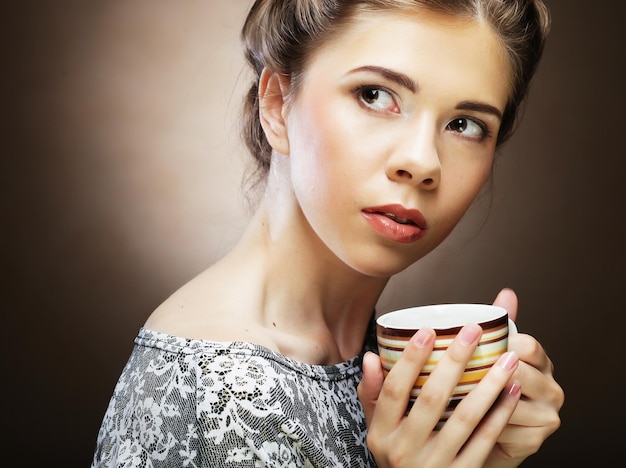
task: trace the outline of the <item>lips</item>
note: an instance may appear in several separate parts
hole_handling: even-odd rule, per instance
[[[370,207],[362,210],[362,214],[368,223],[373,227],[376,232],[393,241],[403,243],[409,243],[414,242],[421,238],[425,233],[427,228],[427,223],[422,213],[416,209],[408,209],[398,204]]]

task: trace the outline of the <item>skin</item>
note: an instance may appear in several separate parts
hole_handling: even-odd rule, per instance
[[[428,329],[420,339],[425,341],[420,345],[415,337],[402,358],[402,367],[395,366],[384,381],[380,361],[376,355],[369,353],[364,357],[364,377],[359,387],[359,396],[363,404],[369,429],[368,444],[377,457],[380,466],[460,466],[514,467],[539,449],[544,440],[560,426],[558,412],[564,401],[563,391],[554,380],[552,363],[539,343],[529,335],[513,334],[509,336],[509,351],[457,408],[440,432],[431,432],[447,400],[451,388],[457,380],[476,345],[476,340],[467,345],[457,338],[448,353],[445,373],[440,365],[432,374],[408,417],[403,416],[410,386],[420,372],[414,373],[426,361],[434,340],[434,332]],[[511,289],[503,289],[496,298],[493,304],[506,308],[512,321],[516,319],[518,305],[515,293]],[[508,382],[503,393],[499,394],[503,382]],[[498,403],[489,411],[493,401]]]
[[[390,276],[408,267],[442,242],[467,210],[490,173],[502,113],[509,93],[510,72],[501,47],[488,26],[472,21],[427,13],[406,14],[382,13],[363,14],[342,34],[316,52],[307,65],[301,89],[291,90],[289,79],[265,69],[260,79],[261,122],[274,151],[265,195],[244,236],[229,254],[168,298],[145,323],[147,328],[184,337],[220,341],[242,340],[258,344],[310,364],[334,364],[358,355],[371,313]],[[414,466],[416,461],[427,466],[480,466],[486,462],[513,466],[534,451],[557,426],[562,393],[552,378],[551,362],[533,338],[520,335],[511,340],[511,351],[504,365],[497,365],[439,433],[431,432],[440,411],[478,340],[471,325],[438,367],[408,418],[403,413],[411,386],[432,346],[432,334],[418,337],[384,381],[378,357],[370,353],[364,360],[364,377],[358,390],[369,426],[368,444],[381,466]],[[396,242],[374,230],[362,213],[365,208],[396,203],[422,212],[428,226],[415,242]],[[515,316],[518,307],[513,292],[505,291],[498,299]]]
[[[496,115],[485,112],[457,110],[459,104],[467,101],[488,104],[502,112],[509,93],[507,66],[496,44],[486,43],[484,47],[476,48],[473,41],[490,38],[488,30],[467,30],[460,35],[460,20],[451,20],[441,28],[432,28],[410,16],[397,16],[385,22],[386,15],[376,14],[368,17],[340,39],[318,53],[308,70],[304,88],[298,95],[287,117],[288,147],[281,147],[282,152],[296,154],[290,165],[294,194],[302,214],[331,253],[349,268],[369,276],[388,277],[404,269],[437,246],[450,232],[468,208],[490,173],[500,121]],[[429,225],[426,235],[419,242],[401,245],[396,242],[384,242],[362,219],[361,208],[397,202],[409,208],[419,208]],[[379,99],[369,107],[355,96],[355,89],[363,85],[381,87]],[[369,70],[373,66],[404,75],[414,81],[414,90],[396,83],[379,72]],[[446,127],[457,117],[465,118],[471,127],[462,134]],[[488,137],[482,135],[477,122],[483,123],[492,134]],[[403,37],[402,46],[397,45],[397,36]],[[444,40],[454,30],[454,36]]]

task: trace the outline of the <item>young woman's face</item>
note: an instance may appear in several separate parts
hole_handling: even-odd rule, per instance
[[[502,47],[489,26],[475,21],[431,13],[408,14],[380,13],[362,14],[349,29],[316,53],[306,69],[301,87],[286,114],[291,174],[293,189],[305,222],[336,256],[353,269],[372,276],[388,276],[402,270],[435,248],[452,230],[472,202],[490,173],[502,114],[509,94],[510,72]]]

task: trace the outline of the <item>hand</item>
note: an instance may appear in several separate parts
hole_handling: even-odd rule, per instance
[[[537,451],[544,441],[560,427],[559,412],[564,402],[564,393],[553,377],[553,365],[540,344],[532,336],[521,334],[512,334],[509,338],[509,350],[516,351],[520,358],[520,364],[513,377],[521,383],[522,397],[508,424],[498,439],[497,444],[489,457],[487,467],[508,467],[517,466],[526,458]],[[514,292],[504,288],[493,303],[505,308],[509,313],[509,317],[514,321],[517,317],[518,300]]]
[[[440,431],[433,431],[452,391],[477,345],[481,332],[479,325],[467,325],[459,334],[434,370],[408,414],[406,410],[411,388],[432,350],[436,333],[430,329],[422,329],[410,340],[401,357],[385,379],[379,357],[372,353],[365,354],[363,362],[363,378],[357,390],[364,409],[368,429],[367,444],[380,467],[412,467],[416,466],[433,467],[469,467],[482,466],[490,455],[515,409],[520,397],[520,388],[517,382],[507,386],[519,364],[516,352],[506,353],[491,369],[487,375],[479,384],[458,406]]]

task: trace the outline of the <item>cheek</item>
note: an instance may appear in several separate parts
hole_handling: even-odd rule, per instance
[[[462,164],[442,165],[442,180],[439,188],[441,196],[439,200],[440,204],[437,212],[440,218],[441,225],[448,233],[462,217],[474,201],[491,174],[493,158],[493,151],[487,150],[482,154],[471,154],[468,163]]]
[[[456,183],[453,183],[452,186],[457,188],[452,190],[452,197],[451,205],[455,206],[455,216],[458,221],[465,213],[476,199],[481,190],[491,174],[491,158],[489,158],[487,163],[473,171],[467,171],[462,179]]]
[[[319,103],[307,103],[308,112],[296,117],[292,123],[290,134],[290,154],[292,174],[292,179],[297,189],[301,191],[313,191],[318,196],[323,196],[322,191],[334,192],[328,196],[335,196],[343,191],[342,187],[346,185],[355,166],[358,149],[354,144],[355,137],[349,133],[355,131],[345,122],[351,122],[330,106]]]

